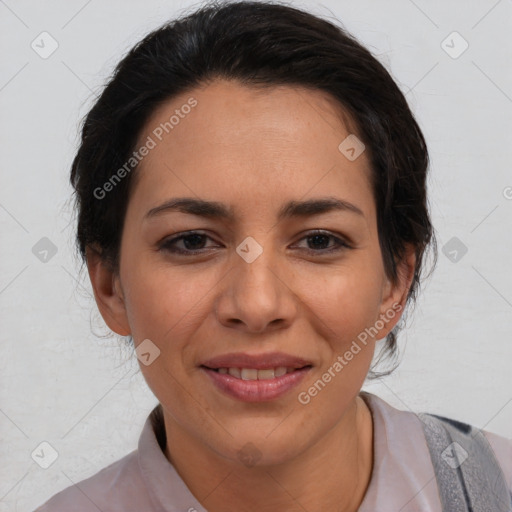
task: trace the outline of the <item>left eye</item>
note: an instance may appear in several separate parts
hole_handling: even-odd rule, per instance
[[[307,240],[309,244],[313,245],[313,248],[307,248],[306,250],[313,252],[330,252],[338,250],[345,248],[349,248],[349,245],[343,240],[329,233],[321,232],[315,232],[305,236],[302,240]],[[329,240],[331,240],[335,243],[329,247]]]
[[[199,254],[205,249],[209,249],[213,247],[204,247],[207,239],[214,241],[208,235],[197,232],[188,232],[177,237],[165,240],[160,244],[159,249],[168,252],[176,254],[190,255]],[[324,253],[333,252],[338,250],[351,248],[344,240],[343,240],[329,233],[323,232],[312,232],[299,240],[306,240],[311,247],[303,248],[307,251],[313,253]],[[183,243],[183,248],[176,245],[181,242]],[[329,246],[329,241],[333,241],[333,245]]]

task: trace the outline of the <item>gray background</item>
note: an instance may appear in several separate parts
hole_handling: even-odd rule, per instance
[[[141,376],[136,358],[113,337],[101,338],[107,332],[91,298],[90,287],[79,267],[73,248],[73,219],[67,175],[76,146],[78,124],[119,58],[147,32],[194,4],[188,1],[70,0],[66,1],[0,0],[0,106],[1,110],[0,269],[0,511],[30,511],[58,491],[94,473],[134,449],[147,414],[156,403]],[[512,438],[512,381],[511,376],[512,274],[510,267],[512,211],[511,134],[512,97],[511,56],[512,1],[345,0],[292,2],[324,17],[336,17],[384,62],[406,95],[427,138],[432,158],[432,172],[429,182],[431,211],[438,236],[440,253],[437,270],[427,283],[415,311],[399,341],[403,357],[400,367],[393,376],[363,387],[402,409],[443,414]],[[49,469],[43,469],[33,454],[47,441],[59,455]],[[51,50],[51,39],[39,35],[46,30],[58,44],[56,52],[44,59],[30,46],[34,40],[39,52]],[[461,259],[460,244],[468,248]],[[470,45],[460,56],[465,41]]]

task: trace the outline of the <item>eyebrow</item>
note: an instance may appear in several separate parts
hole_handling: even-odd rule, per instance
[[[207,218],[234,221],[235,217],[233,210],[229,207],[222,203],[187,197],[181,198],[173,198],[149,210],[145,215],[145,219],[153,218],[162,214],[175,211]],[[279,210],[277,218],[281,220],[298,217],[305,217],[327,213],[332,211],[347,212],[354,213],[364,217],[363,211],[355,205],[345,200],[333,197],[325,197],[321,198],[302,201],[289,201]]]

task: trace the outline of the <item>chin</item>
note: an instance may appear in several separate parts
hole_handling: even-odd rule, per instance
[[[296,436],[292,436],[287,433],[279,435],[273,433],[266,437],[268,432],[272,432],[272,429],[265,429],[252,433],[248,432],[243,435],[238,432],[232,437],[225,437],[221,446],[218,445],[213,447],[216,452],[223,457],[238,463],[247,468],[269,466],[273,466],[288,462],[300,454],[307,447],[301,447],[297,442]]]

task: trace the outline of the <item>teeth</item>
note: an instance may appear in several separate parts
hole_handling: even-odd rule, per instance
[[[241,371],[241,379],[244,380],[257,380],[258,378],[258,373],[259,373],[257,369],[249,369],[243,368]]]
[[[274,369],[265,369],[263,370],[258,370],[257,372],[257,376],[258,380],[272,379],[275,377],[275,373]]]
[[[232,376],[239,378],[241,377],[241,373],[239,368],[229,368],[228,371],[228,373]]]
[[[228,374],[234,377],[244,380],[267,380],[282,376],[295,370],[295,368],[280,367],[265,369],[238,368],[218,368],[217,371],[222,374]]]
[[[285,367],[279,367],[274,370],[275,377],[278,377],[283,375],[287,373],[287,368]]]

